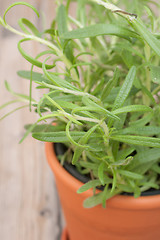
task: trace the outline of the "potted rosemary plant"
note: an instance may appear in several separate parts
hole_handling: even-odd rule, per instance
[[[41,32],[27,19],[23,18],[19,20],[20,31],[7,24],[6,15],[10,9],[16,5],[23,4],[32,9],[39,16],[37,9],[25,2],[17,2],[11,5],[0,19],[0,24],[5,28],[23,37],[18,44],[18,48],[23,57],[32,64],[31,71],[19,71],[17,75],[30,80],[30,91],[28,99],[29,109],[34,108],[39,116],[37,122],[26,126],[26,132],[22,140],[30,133],[36,139],[46,142],[46,156],[55,175],[58,189],[67,224],[68,233],[70,240],[90,239],[95,240],[102,240],[106,239],[115,240],[125,239],[129,240],[160,239],[160,109],[160,100],[159,96],[160,86],[160,35],[159,31],[160,21],[153,9],[160,7],[157,2],[148,0],[134,1],[76,0],[76,17],[71,16],[69,10],[72,6],[72,0],[65,1],[57,1],[57,16],[53,21],[50,28]],[[23,42],[32,40],[36,41],[46,46],[46,49],[35,57],[28,55],[23,48]],[[37,83],[37,90],[46,89],[38,102],[32,100],[32,82]],[[34,66],[39,67],[40,71],[34,71]],[[26,96],[21,96],[21,101],[26,100]],[[6,81],[7,90],[12,91]],[[45,57],[44,62],[40,61],[40,57]],[[66,234],[62,238],[67,239]]]

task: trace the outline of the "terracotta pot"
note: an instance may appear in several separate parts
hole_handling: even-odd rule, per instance
[[[82,194],[77,194],[76,192],[82,184],[82,183],[70,175],[59,163],[55,154],[52,143],[46,143],[45,147],[46,149],[46,155],[50,166],[54,173],[61,203],[66,221],[69,238],[69,240],[160,240],[160,195],[138,197],[137,199],[131,196],[118,195],[108,200],[106,210],[100,205],[90,209],[83,208],[83,200],[92,195],[92,189]]]
[[[62,233],[61,240],[70,240],[68,237],[68,233],[66,228],[65,228]]]

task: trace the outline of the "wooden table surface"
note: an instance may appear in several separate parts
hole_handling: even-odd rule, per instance
[[[54,177],[46,161],[44,151],[44,144],[35,140],[30,136],[21,144],[18,143],[25,131],[23,125],[34,122],[37,118],[33,112],[29,113],[28,109],[23,109],[9,116],[0,122],[0,240],[59,240],[64,223],[55,184]],[[6,90],[4,86],[4,80],[8,81],[14,91],[28,94],[29,90],[29,85],[27,81],[19,78],[16,73],[17,70],[30,69],[30,65],[23,60],[17,49],[17,43],[21,38],[5,30],[0,25],[0,105],[6,102],[15,99]],[[43,20],[37,18],[33,12],[28,8],[24,6],[17,6],[9,12],[6,19],[12,26],[17,27],[17,20],[21,17],[28,17],[32,21],[41,29],[42,21],[48,28],[55,13],[54,0],[26,0],[26,2],[33,4],[40,12],[44,12],[48,18]],[[40,51],[41,46],[33,42],[26,45],[26,50],[35,56]],[[0,0],[0,16],[4,11],[15,0]],[[14,104],[0,111],[0,118],[9,111],[19,106],[19,104]],[[35,98],[38,98],[38,93],[35,93]]]

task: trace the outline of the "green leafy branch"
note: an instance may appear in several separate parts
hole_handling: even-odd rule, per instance
[[[142,2],[138,1],[138,12],[132,13],[126,1],[126,10],[114,5],[112,1],[92,0],[85,2],[78,1],[77,8],[77,14],[75,18],[69,15],[69,9],[72,3],[67,0],[66,5],[58,4],[57,15],[51,25],[50,29],[44,29],[42,33],[28,19],[22,18],[18,21],[21,31],[12,28],[6,21],[6,15],[11,8],[17,5],[24,5],[31,8],[38,15],[37,9],[26,3],[18,2],[10,6],[5,12],[3,18],[0,17],[0,24],[10,31],[22,37],[18,44],[18,48],[21,54],[31,65],[31,71],[19,71],[18,75],[22,78],[30,81],[30,91],[28,96],[14,92],[7,82],[5,87],[16,99],[8,102],[0,107],[1,109],[18,101],[26,102],[34,108],[39,118],[34,124],[27,125],[27,130],[21,142],[31,133],[34,138],[41,141],[60,142],[66,145],[68,149],[63,157],[63,161],[68,161],[75,166],[80,173],[91,177],[90,181],[86,183],[79,189],[78,194],[93,188],[93,195],[84,202],[84,207],[92,207],[101,203],[105,207],[107,199],[123,192],[133,193],[134,197],[140,196],[142,192],[152,188],[159,189],[160,135],[160,109],[159,105],[160,61],[160,43],[159,36],[156,30],[159,23],[152,15],[147,0],[145,8],[141,7]],[[46,50],[33,57],[26,53],[23,47],[23,43],[32,40],[47,46]],[[34,82],[38,91],[42,89],[46,91],[37,102],[32,97],[32,82]],[[147,9],[146,23],[142,22],[140,9]],[[39,67],[41,72],[34,71],[34,66]],[[95,188],[102,188],[97,194]],[[40,61],[41,56],[45,57],[44,61]],[[92,10],[86,11],[86,5]],[[52,122],[56,122],[56,126],[52,126]],[[62,67],[58,66],[60,61]],[[48,64],[49,59],[52,63]],[[19,108],[27,107],[25,105]]]

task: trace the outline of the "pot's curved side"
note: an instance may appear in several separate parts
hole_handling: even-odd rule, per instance
[[[82,184],[82,183],[70,175],[59,163],[54,152],[52,143],[46,143],[45,147],[46,151],[46,155],[50,166],[54,173],[59,194],[67,225],[70,240],[80,240],[84,239],[91,240],[147,240],[160,239],[160,195],[140,197],[136,199],[130,196],[117,196],[107,201],[107,206],[104,210],[101,205],[88,209],[83,208],[83,203],[84,199],[92,195],[92,189],[86,192],[78,195],[76,192]]]
[[[70,240],[68,237],[68,233],[66,228],[65,228],[62,233],[61,240]]]

